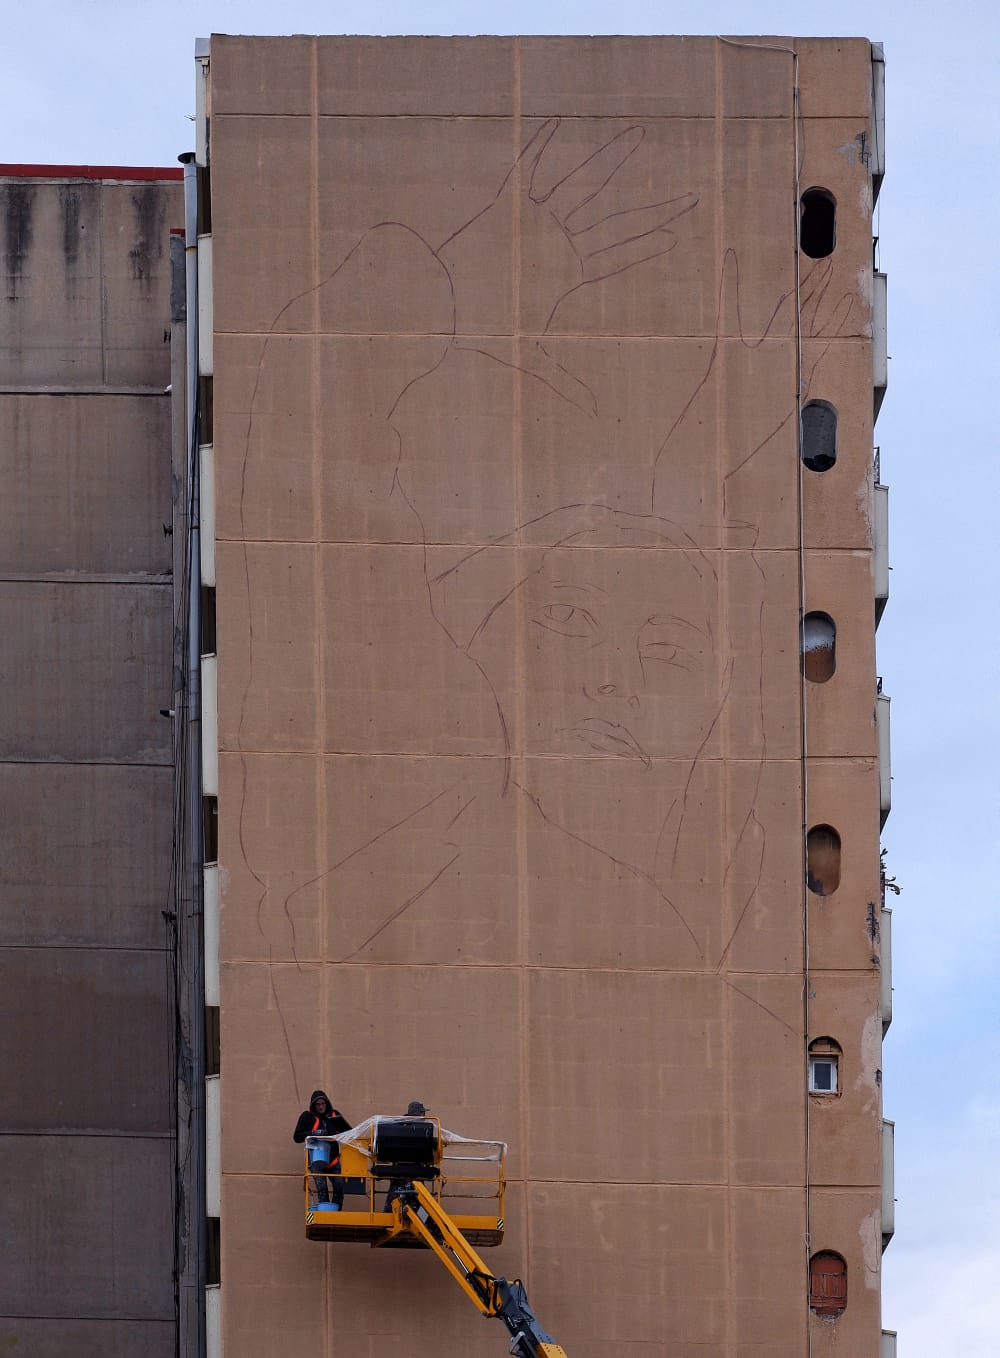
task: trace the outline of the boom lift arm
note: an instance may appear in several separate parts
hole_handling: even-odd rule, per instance
[[[516,1358],[566,1358],[564,1350],[542,1328],[529,1305],[523,1284],[519,1279],[499,1278],[492,1273],[435,1198],[418,1179],[396,1190],[392,1203],[393,1222],[389,1236],[412,1234],[433,1251],[469,1298],[485,1316],[501,1319],[512,1337],[510,1352]]]

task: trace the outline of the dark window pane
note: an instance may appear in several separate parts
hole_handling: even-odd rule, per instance
[[[833,677],[836,670],[836,625],[828,614],[820,612],[809,612],[803,619],[801,633],[802,659],[802,671],[806,679],[815,683],[824,683]]]
[[[836,891],[840,882],[841,842],[838,832],[828,824],[811,827],[807,836],[807,882],[809,890],[820,896],[827,896]]]
[[[833,468],[837,459],[837,437],[838,417],[835,408],[826,401],[811,401],[803,407],[801,419],[801,455],[803,463],[810,471],[823,472]]]
[[[832,194],[821,188],[811,188],[802,194],[800,208],[800,244],[802,252],[810,258],[823,258],[832,254],[836,243],[836,204]]]
[[[818,1061],[814,1063],[814,1076],[813,1083],[816,1090],[829,1092],[833,1089],[832,1076],[832,1068],[829,1062]]]

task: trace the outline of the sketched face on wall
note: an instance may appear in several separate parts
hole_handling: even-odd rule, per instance
[[[551,678],[544,689],[529,682],[528,691],[535,695],[524,721],[524,753],[589,754],[636,761],[648,770],[654,758],[693,754],[706,733],[713,682],[711,620],[702,597],[693,616],[690,601],[692,583],[701,595],[702,583],[683,555],[655,549],[617,552],[613,563],[594,560],[598,552],[563,546],[547,552],[541,568],[523,584],[522,614],[529,634],[525,637],[526,669]]]
[[[637,775],[650,770],[656,760],[696,758],[717,718],[720,702],[715,653],[717,582],[708,559],[697,550],[682,546],[663,519],[605,511],[608,521],[601,529],[585,528],[545,549],[527,553],[535,561],[477,629],[466,652],[485,675],[495,695],[513,754],[627,763]]]

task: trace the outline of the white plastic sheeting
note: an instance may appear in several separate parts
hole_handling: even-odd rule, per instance
[[[500,1163],[506,1155],[508,1145],[502,1141],[486,1140],[466,1137],[440,1126],[439,1131],[444,1158],[453,1161],[466,1161]],[[376,1130],[380,1122],[407,1120],[405,1115],[375,1115],[366,1119],[348,1131],[334,1136],[310,1136],[305,1139],[307,1147],[322,1141],[337,1141],[341,1147],[352,1146],[370,1160]]]

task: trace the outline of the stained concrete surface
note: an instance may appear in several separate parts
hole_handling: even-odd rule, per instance
[[[5,1227],[0,1245],[0,1348],[49,1358],[100,1352],[122,1358],[164,1358],[175,1351],[173,1256],[175,1189],[173,1087],[174,991],[171,929],[172,726],[157,710],[172,705],[172,543],[162,530],[172,519],[171,455],[165,387],[170,380],[169,228],[183,219],[178,183],[106,181],[90,176],[12,175],[0,181],[7,283],[0,306],[0,418],[2,670],[5,696],[0,739],[0,779],[5,847],[0,881],[0,969],[4,1002]]]

